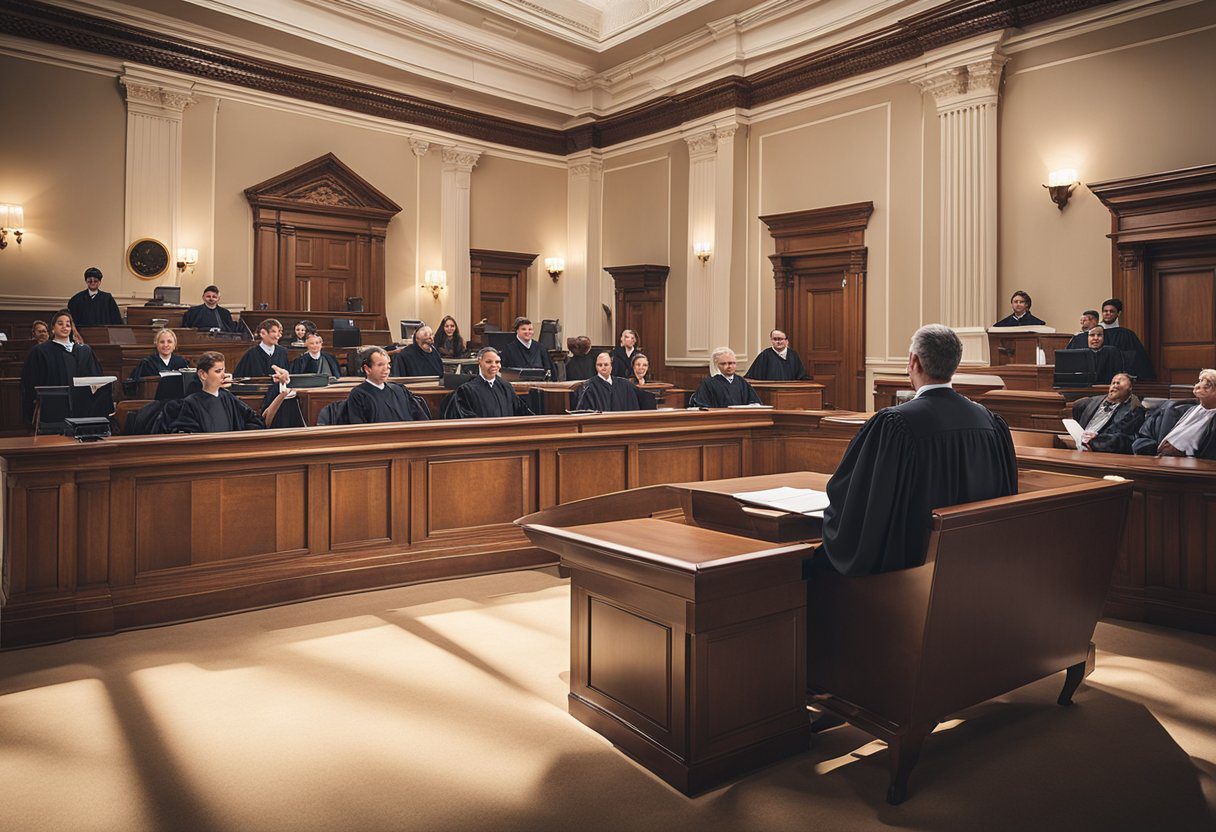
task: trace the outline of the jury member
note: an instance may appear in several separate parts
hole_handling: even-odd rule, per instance
[[[67,303],[67,309],[71,314],[77,327],[123,325],[124,322],[116,302],[111,294],[99,289],[104,275],[97,267],[89,267],[84,273],[85,289],[72,296]]]
[[[86,344],[76,342],[73,338],[75,327],[71,312],[65,308],[52,316],[49,340],[34,346],[27,355],[21,371],[22,417],[27,424],[32,420],[37,399],[36,388],[42,386],[71,386],[75,378],[102,375],[103,371],[94,353]],[[82,414],[87,415],[109,415],[105,414]]]
[[[1072,337],[1067,347],[1069,349],[1084,349],[1088,347],[1088,333],[1093,327],[1098,326],[1099,314],[1098,310],[1086,310],[1081,314],[1080,321],[1080,332]]]
[[[237,377],[258,377],[269,376],[273,374],[272,366],[285,367],[289,366],[287,349],[279,345],[283,330],[282,324],[276,319],[268,318],[259,323],[257,333],[260,342],[249,348],[239,361],[234,374]]]
[[[405,421],[413,421],[409,392],[400,384],[388,381],[391,371],[391,360],[386,350],[380,347],[371,347],[362,353],[362,360],[364,380],[349,393],[347,400],[347,423],[358,424]]]
[[[191,307],[183,314],[182,328],[216,330],[223,332],[238,332],[240,328],[233,318],[229,310],[219,305],[220,291],[216,285],[208,285],[202,292],[202,304]]]
[[[636,331],[629,329],[623,329],[620,336],[619,345],[611,350],[612,375],[623,378],[628,377],[631,359],[638,350],[638,343],[639,339]]]
[[[418,328],[413,335],[413,342],[399,351],[392,359],[393,374],[397,376],[442,377],[444,373],[443,357],[434,344],[434,333],[431,327],[425,325]]]
[[[614,369],[614,356],[607,352],[600,352],[596,358],[596,375],[584,383],[578,397],[575,409],[608,412],[641,410],[637,388],[624,377],[615,377]]]
[[[202,353],[198,358],[196,368],[202,389],[187,396],[182,400],[180,409],[169,425],[168,433],[213,433],[257,429],[265,429],[267,422],[273,421],[281,404],[295,393],[289,390],[280,390],[265,411],[260,414],[222,386],[232,379],[226,372],[224,354],[211,351]],[[286,370],[275,366],[270,374],[280,381],[287,379]]]
[[[323,337],[316,331],[307,334],[304,341],[306,352],[291,362],[289,369],[291,374],[323,373],[333,378],[341,377],[338,360],[334,355],[323,351]]]
[[[513,327],[516,336],[504,346],[501,356],[502,366],[511,369],[542,369],[547,371],[549,379],[556,379],[556,369],[547,351],[533,337],[534,331],[533,323],[525,317],[520,317],[515,320]]]
[[[712,374],[701,382],[698,388],[689,401],[689,407],[701,407],[718,408],[736,405],[761,404],[760,398],[745,378],[736,374],[737,366],[737,355],[727,347],[719,347],[711,353],[711,365],[717,368],[718,374]]]
[[[450,407],[445,408],[445,416],[451,418],[469,418],[523,416],[534,415],[522,399],[515,393],[511,383],[502,379],[500,375],[502,360],[500,354],[490,346],[478,350],[478,375],[472,380],[463,384],[453,392]]]
[[[589,336],[583,336],[571,337],[567,339],[567,347],[572,355],[567,361],[565,367],[565,376],[567,381],[584,380],[589,379],[596,374],[595,369],[595,357],[590,354],[592,345]]]
[[[898,406],[885,408],[872,416],[853,439],[826,489],[830,504],[824,514],[822,552],[838,572],[847,575],[864,575],[918,566],[924,561],[934,508],[1016,494],[1018,485],[1017,462],[1009,429],[1000,417],[953,391],[950,381],[962,357],[962,344],[955,333],[943,325],[922,326],[913,336],[906,369],[916,394],[913,399]]]
[[[175,372],[188,367],[188,362],[183,358],[175,354],[178,342],[175,332],[171,329],[166,328],[158,331],[154,338],[154,351],[149,355],[143,358],[133,370],[129,377],[130,381],[137,381],[142,378],[149,377],[156,377],[165,372]]]
[[[1174,456],[1187,456],[1205,459],[1216,459],[1216,376],[1216,369],[1202,369],[1193,390],[1195,401],[1168,401],[1157,407],[1148,415],[1133,444],[1133,453],[1141,455]]]
[[[466,350],[466,344],[460,333],[458,326],[454,318],[450,315],[442,317],[435,340],[435,347],[439,350],[441,357],[452,358],[462,358]]]
[[[1139,381],[1156,379],[1155,369],[1148,354],[1147,350],[1138,336],[1133,330],[1121,326],[1120,319],[1123,309],[1123,303],[1118,297],[1105,300],[1101,309],[1101,325],[1105,330],[1105,343],[1124,353],[1124,368]]]
[[[1082,449],[1101,452],[1131,454],[1132,443],[1144,421],[1147,414],[1139,399],[1133,392],[1132,380],[1128,374],[1120,372],[1113,376],[1107,393],[1081,399],[1074,403],[1072,408],[1073,418],[1082,428]]]
[[[1094,384],[1108,384],[1116,373],[1124,373],[1124,355],[1118,350],[1105,344],[1105,330],[1100,326],[1094,326],[1087,333],[1087,346],[1091,353],[1094,371]]]
[[[998,327],[1027,326],[1043,326],[1046,322],[1030,313],[1032,302],[1029,294],[1021,289],[1012,294],[1010,299],[1011,315],[996,322],[993,326]]]
[[[798,355],[789,345],[787,334],[779,329],[773,329],[770,333],[770,346],[760,352],[749,368],[746,377],[753,380],[785,381],[807,379],[807,374],[804,364]]]

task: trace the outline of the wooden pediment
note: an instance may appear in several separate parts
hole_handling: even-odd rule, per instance
[[[253,208],[264,207],[311,213],[337,214],[378,219],[386,222],[403,209],[331,153],[327,154],[244,190],[246,196]]]

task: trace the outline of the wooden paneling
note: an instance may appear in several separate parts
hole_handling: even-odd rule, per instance
[[[1158,379],[1170,383],[1185,384],[1194,382],[1200,369],[1216,366],[1216,266],[1210,263],[1182,261],[1163,258],[1154,263],[1153,282],[1158,293],[1155,308],[1161,310],[1164,319],[1155,330],[1156,337],[1151,347],[1158,363]],[[1212,260],[1216,263],[1216,249]]]
[[[391,506],[408,506],[406,495],[395,493],[392,488],[391,467],[388,461],[350,465],[335,465],[330,467],[330,503],[329,516],[331,549],[388,542],[391,536]]]
[[[431,461],[428,466],[426,535],[444,531],[511,523],[517,517],[530,511],[535,504],[533,477],[534,460],[529,454],[486,457]]]
[[[18,589],[34,592],[39,590],[56,589],[59,585],[59,532],[61,527],[60,502],[60,488],[52,486],[29,488],[26,494],[27,521],[25,526],[26,538],[26,551],[24,579],[19,587],[14,585],[14,592]]]
[[[527,294],[528,272],[536,258],[537,254],[471,249],[470,254],[470,274],[472,294],[471,322],[475,324],[483,320],[503,331],[510,331],[515,318],[527,316]],[[540,321],[534,321],[537,336],[540,329]]]
[[[586,687],[608,698],[664,731],[671,732],[671,706],[672,628],[599,598],[589,597],[587,604],[588,651],[585,657]]]
[[[643,486],[669,482],[694,481],[704,479],[703,453],[700,445],[680,446],[660,446],[640,448],[638,453],[639,465],[639,485]]]
[[[614,339],[619,342],[619,335],[625,329],[633,329],[639,336],[638,348],[650,361],[650,377],[656,380],[668,381],[666,370],[666,334],[665,287],[670,267],[663,265],[639,264],[633,265],[604,267],[615,283]]]
[[[558,502],[562,503],[622,490],[628,487],[627,478],[627,450],[619,447],[569,450],[557,451]]]

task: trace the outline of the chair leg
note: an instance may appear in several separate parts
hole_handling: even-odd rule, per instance
[[[1072,705],[1072,698],[1075,692],[1085,677],[1086,665],[1084,661],[1068,667],[1066,671],[1066,678],[1062,689],[1057,701],[1059,705],[1064,706]]]
[[[907,798],[907,785],[910,774],[917,762],[926,737],[930,731],[922,729],[911,729],[905,733],[892,739],[889,744],[889,761],[891,776],[887,798],[887,802],[892,805],[898,805]]]

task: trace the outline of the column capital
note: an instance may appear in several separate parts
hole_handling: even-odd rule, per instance
[[[124,92],[129,112],[139,112],[146,115],[174,117],[179,118],[186,107],[197,102],[189,86],[167,83],[162,79],[151,77],[144,77],[129,71],[118,79]]]
[[[426,154],[430,147],[430,142],[424,139],[416,137],[410,137],[408,140],[409,147],[413,155],[420,158]]]
[[[443,146],[442,151],[442,158],[445,170],[466,173],[470,173],[477,163],[482,154],[481,150],[465,146]]]
[[[573,177],[601,179],[603,171],[603,157],[600,151],[590,151],[570,156],[567,161],[569,175]]]
[[[716,154],[718,143],[718,132],[713,128],[689,132],[684,132],[683,137],[688,146],[691,159],[710,157]]]
[[[988,33],[935,50],[927,55],[921,72],[912,76],[909,81],[934,97],[940,115],[978,105],[995,103],[999,94],[1003,67],[1009,58],[999,49],[1005,36],[1004,30]]]

